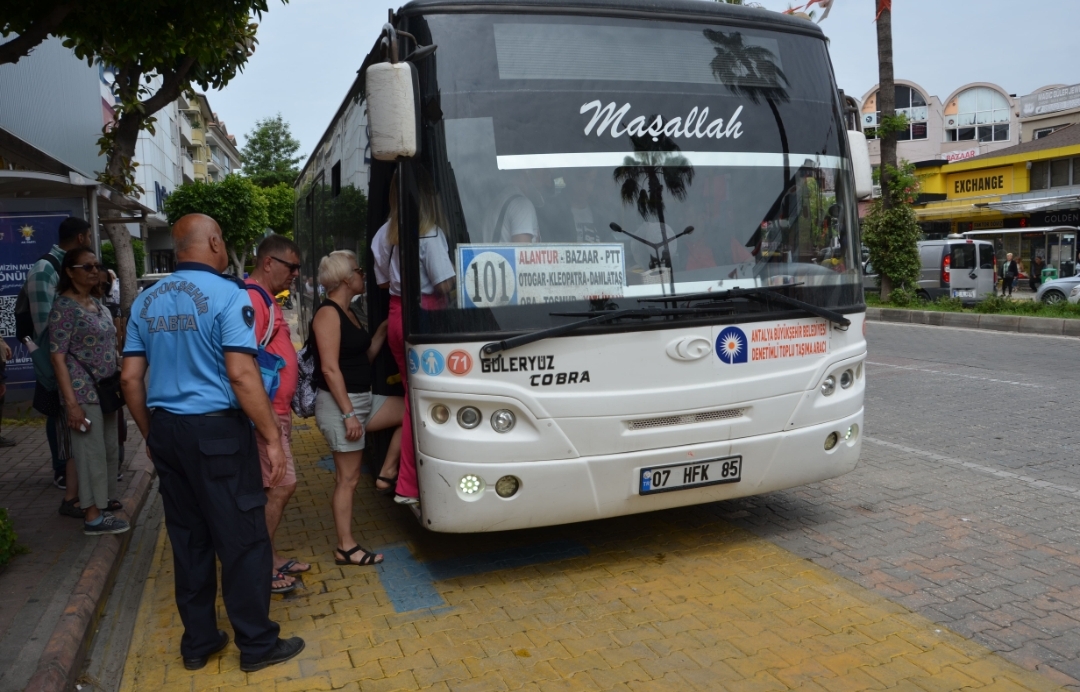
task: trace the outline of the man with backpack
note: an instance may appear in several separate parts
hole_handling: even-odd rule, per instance
[[[47,332],[49,316],[56,294],[56,287],[59,281],[59,267],[67,251],[82,246],[92,246],[90,224],[81,218],[69,217],[60,223],[58,242],[28,270],[26,282],[16,304],[16,336],[21,343],[29,336],[39,349],[44,349],[45,358],[33,358],[36,381],[35,409],[47,415],[47,437],[52,457],[54,485],[66,491],[60,514],[82,518],[81,510],[75,506],[78,485],[74,462],[66,453],[69,447],[57,435],[69,435],[66,424],[62,424],[55,378],[48,356]]]
[[[292,240],[276,234],[266,237],[260,244],[256,253],[255,265],[246,282],[255,314],[254,329],[260,352],[258,359],[264,378],[275,414],[278,418],[286,464],[285,477],[275,484],[270,482],[271,470],[266,440],[256,434],[267,500],[265,514],[271,546],[286,504],[296,489],[296,472],[291,450],[291,404],[298,380],[297,354],[283,313],[273,297],[291,287],[300,269],[300,249]],[[272,593],[284,593],[297,587],[293,575],[310,570],[310,564],[284,557],[273,551]]]

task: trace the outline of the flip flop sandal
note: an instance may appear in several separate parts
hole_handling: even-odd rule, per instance
[[[398,476],[390,478],[379,476],[375,479],[389,484],[387,488],[381,488],[376,485],[375,488],[380,495],[390,495],[395,493]]]
[[[335,558],[335,563],[338,565],[364,566],[372,565],[382,563],[383,559],[373,552],[368,551],[358,545],[347,551],[340,549],[335,549],[335,552],[342,558]],[[364,555],[358,563],[351,560],[352,555],[359,551]]]
[[[309,571],[311,568],[310,564],[307,568],[301,569],[293,569],[297,565],[301,563],[294,559],[290,559],[278,568],[276,571],[288,575],[293,575]]]
[[[285,582],[288,578],[286,574],[280,571],[272,574],[271,579],[271,594],[281,594],[288,593],[296,589],[299,582],[295,581],[282,587],[274,587],[273,582]]]
[[[107,506],[106,511],[114,512],[123,510],[123,506],[118,500],[110,499]]]

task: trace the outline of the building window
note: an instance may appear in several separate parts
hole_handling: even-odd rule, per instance
[[[1033,135],[1033,139],[1037,140],[1047,136],[1056,131],[1060,127],[1050,127],[1039,129],[1034,131]]]
[[[341,163],[339,161],[333,165],[331,171],[331,192],[333,197],[339,196],[341,191]]]
[[[1070,159],[1062,159],[1037,161],[1032,163],[1030,171],[1030,190],[1042,190],[1080,185],[1080,157]]]
[[[993,89],[985,87],[976,87],[960,93],[945,109],[945,141],[968,141],[989,142],[1010,141],[1010,129],[1009,102],[1002,94]]]
[[[927,139],[928,106],[922,94],[916,90],[903,85],[895,85],[895,108],[897,115],[904,114],[909,122],[907,129],[897,133],[897,141],[922,140]],[[877,139],[876,125],[881,112],[876,112],[867,119],[868,114],[864,112],[865,135],[870,139]],[[867,106],[876,107],[877,94],[875,93],[872,104],[868,102]]]

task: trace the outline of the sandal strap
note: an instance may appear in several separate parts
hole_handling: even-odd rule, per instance
[[[342,557],[346,561],[357,565],[364,566],[376,564],[376,558],[377,554],[366,550],[358,544],[351,549],[347,551],[340,549],[335,549]],[[363,556],[359,562],[352,562],[351,557],[358,551],[362,552]]]

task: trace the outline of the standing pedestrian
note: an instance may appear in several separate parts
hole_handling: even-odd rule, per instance
[[[2,420],[2,414],[6,392],[6,363],[12,356],[12,351],[4,341],[0,338],[0,420]],[[17,444],[13,439],[3,437],[0,433],[0,448],[14,447]]]
[[[1019,273],[1018,263],[1013,258],[1013,253],[1007,253],[1005,262],[1003,266],[1002,295],[1003,297],[1007,294],[1010,298],[1012,296],[1013,286]]]
[[[1029,286],[1032,292],[1037,291],[1041,281],[1042,271],[1046,265],[1045,261],[1042,255],[1036,254],[1031,262],[1031,270],[1029,274]]]
[[[32,342],[48,354],[48,339],[47,330],[60,276],[59,269],[67,251],[77,247],[86,247],[92,244],[90,224],[76,217],[68,217],[59,224],[58,243],[28,271],[26,287],[33,327]],[[77,503],[78,481],[75,461],[70,454],[70,429],[59,412],[59,398],[56,391],[55,376],[48,357],[34,360],[36,383],[35,401],[52,401],[43,412],[47,414],[46,433],[51,455],[55,486],[66,491],[59,510],[61,515],[83,518],[84,514]]]
[[[300,249],[292,240],[276,234],[267,237],[258,245],[254,268],[247,281],[249,296],[255,315],[255,336],[266,352],[281,359],[283,363],[278,372],[279,383],[271,402],[278,422],[286,464],[285,476],[274,484],[267,440],[256,433],[263,483],[267,496],[265,512],[268,534],[273,548],[274,537],[286,505],[296,489],[296,471],[291,449],[292,413],[291,403],[298,379],[298,367],[296,350],[292,343],[289,326],[282,311],[273,297],[291,286],[300,269]],[[310,564],[281,556],[273,550],[272,592],[283,593],[296,587],[292,575],[310,570]]]
[[[371,391],[371,362],[386,340],[387,325],[385,321],[370,336],[350,308],[351,300],[365,291],[364,276],[352,251],[335,251],[320,261],[317,280],[326,288],[327,298],[315,312],[312,327],[315,354],[313,382],[317,390],[315,410],[316,421],[333,454],[335,466],[335,484],[332,507],[338,539],[334,561],[340,565],[370,565],[382,562],[383,556],[362,548],[352,535],[352,506],[355,489],[359,479],[366,432],[395,428],[379,477],[392,479],[398,466],[404,398],[373,395]]]
[[[106,408],[97,385],[117,374],[116,333],[111,314],[92,294],[100,285],[100,276],[105,270],[90,247],[77,247],[67,252],[62,263],[55,302],[49,318],[49,348],[55,374],[62,397],[66,424],[71,430],[71,450],[78,467],[79,497],[84,514],[83,532],[88,535],[122,534],[130,529],[129,523],[111,514],[122,509],[116,497],[119,454],[116,409]]]
[[[143,435],[156,470],[174,559],[176,604],[185,629],[180,645],[184,666],[190,670],[200,669],[230,641],[226,632],[217,629],[216,607],[217,581],[215,553],[221,563],[223,601],[240,650],[240,670],[250,672],[291,659],[305,648],[300,637],[280,639],[278,625],[269,618],[271,551],[264,510],[266,503],[253,428],[266,440],[271,469],[271,485],[279,483],[287,470],[279,426],[263,385],[255,357],[254,312],[242,281],[220,274],[230,264],[220,227],[211,217],[191,213],[178,220],[171,231],[178,264],[174,273],[141,294],[132,308],[124,352],[122,384],[129,411]]]

